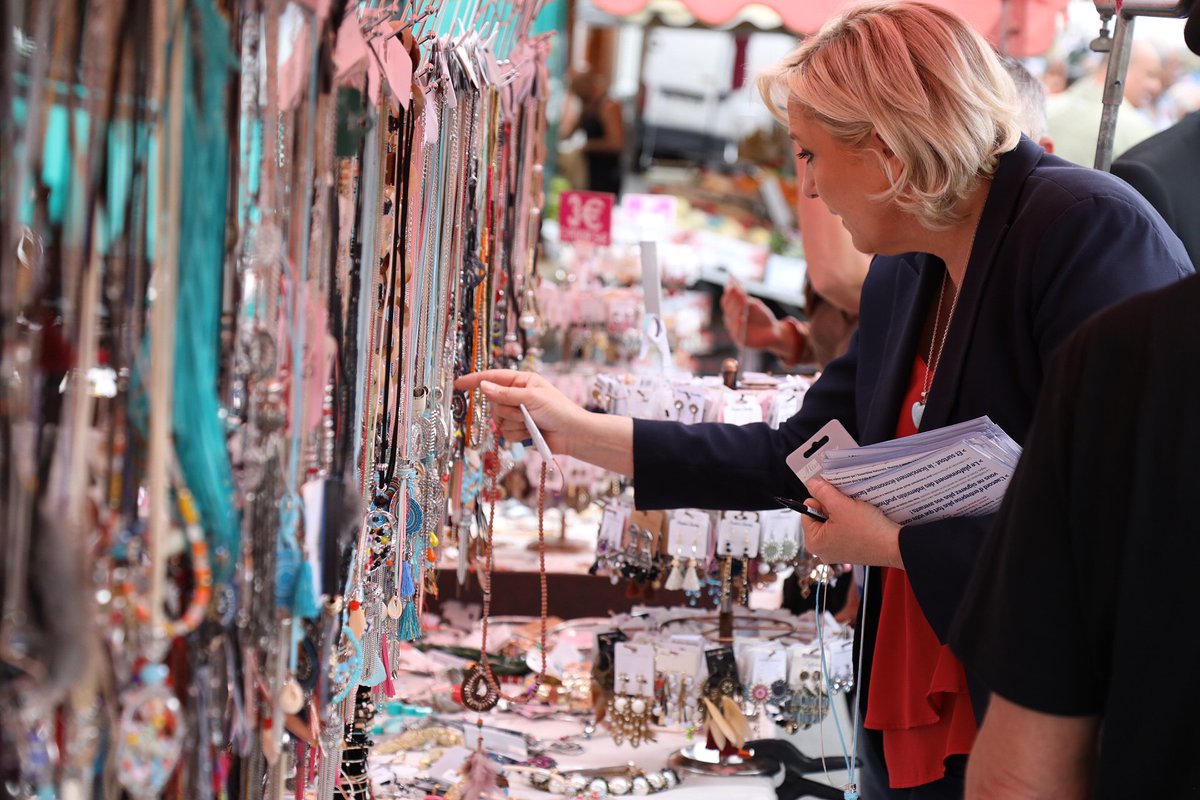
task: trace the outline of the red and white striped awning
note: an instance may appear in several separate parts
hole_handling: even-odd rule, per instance
[[[670,24],[688,25],[696,23],[711,27],[727,27],[745,22],[764,29],[780,28],[799,34],[812,33],[847,4],[849,0],[689,0],[591,0],[598,9],[614,16],[646,19],[657,16]],[[1008,33],[1002,50],[1013,56],[1041,55],[1049,50],[1066,12],[1068,0],[931,0],[960,14],[994,44],[1000,47],[1002,22]]]

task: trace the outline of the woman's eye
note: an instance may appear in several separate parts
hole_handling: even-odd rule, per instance
[[[802,149],[797,154],[797,158],[806,162],[811,162],[813,155],[810,151]]]

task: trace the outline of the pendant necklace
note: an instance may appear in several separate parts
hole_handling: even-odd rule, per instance
[[[911,413],[914,426],[919,430],[935,371],[941,357],[957,303],[959,292],[955,293],[945,327],[939,340],[937,334],[948,275],[948,270],[944,273],[931,338],[929,356],[926,362],[926,369],[920,399],[912,404]],[[935,360],[935,346],[936,348],[936,363]]]

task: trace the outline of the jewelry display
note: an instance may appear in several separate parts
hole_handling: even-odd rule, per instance
[[[551,40],[530,33],[541,4],[311,4],[198,0],[179,8],[137,0],[105,0],[76,7],[52,3],[13,6],[3,50],[5,99],[22,120],[0,132],[12,160],[0,250],[7,254],[0,290],[0,577],[0,705],[0,771],[13,794],[82,797],[114,785],[147,800],[168,791],[198,798],[365,797],[375,699],[395,694],[403,646],[426,635],[426,605],[436,594],[438,561],[447,541],[466,537],[488,501],[479,491],[459,491],[468,465],[497,450],[481,393],[457,397],[450,387],[460,374],[496,366],[537,367],[540,314],[536,291]],[[484,698],[499,685],[484,651],[480,659]],[[546,657],[544,569],[541,649]]]
[[[643,796],[673,789],[682,783],[679,774],[670,767],[655,771],[646,771],[631,763],[626,766],[587,770],[564,771],[550,770],[539,770],[529,773],[529,782],[535,788],[550,793],[580,799],[630,795]]]

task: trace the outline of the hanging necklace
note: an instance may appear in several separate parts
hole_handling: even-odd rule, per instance
[[[483,603],[481,618],[480,662],[467,675],[462,686],[462,702],[465,707],[480,713],[491,710],[501,698],[510,703],[527,703],[535,697],[545,678],[547,666],[547,648],[546,644],[548,607],[544,528],[545,492],[547,465],[543,462],[540,470],[538,492],[538,537],[540,596],[540,642],[541,668],[528,689],[519,696],[508,696],[503,693],[489,663],[487,651],[488,621],[491,605],[494,554],[493,531],[496,500],[498,500],[499,458],[494,450],[485,454],[484,469],[490,479],[490,487],[487,493],[489,505],[487,528],[485,566],[486,579],[480,574]]]

